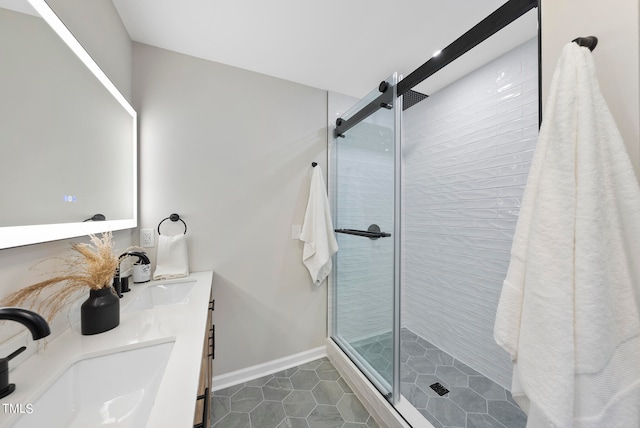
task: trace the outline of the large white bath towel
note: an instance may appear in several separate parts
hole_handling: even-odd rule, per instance
[[[640,422],[640,190],[620,134],[602,96],[597,82],[592,53],[587,49],[570,42],[563,50],[554,76],[511,250],[511,260],[499,303],[494,333],[496,341],[510,353],[514,363],[512,394],[529,415],[527,427],[582,428],[638,428]]]
[[[321,169],[317,165],[313,170],[308,201],[303,225],[300,238],[304,242],[303,255],[303,262],[307,268],[315,285],[320,285],[330,272],[332,267],[331,257],[338,249],[331,218],[328,199]]]

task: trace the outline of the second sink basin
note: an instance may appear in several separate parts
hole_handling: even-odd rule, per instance
[[[13,428],[47,427],[52,428],[80,428],[104,426],[124,428],[145,427],[173,347],[174,342],[166,342],[158,344],[81,360],[70,366],[33,404],[33,413],[22,415]]]
[[[193,280],[188,282],[181,282],[153,285],[149,285],[136,296],[123,310],[126,311],[134,311],[155,308],[153,307],[188,303],[191,292],[193,290],[195,283]]]

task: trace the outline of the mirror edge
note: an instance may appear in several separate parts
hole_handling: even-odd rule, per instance
[[[136,228],[137,224],[137,193],[138,189],[137,164],[137,113],[112,82],[46,2],[45,0],[28,0],[29,4],[34,8],[53,30],[75,54],[132,117],[132,134],[133,202],[133,218],[129,219],[105,221],[65,223],[6,227],[0,227],[0,249],[9,248],[58,240],[82,236],[90,234]]]

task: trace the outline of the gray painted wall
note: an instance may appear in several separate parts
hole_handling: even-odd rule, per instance
[[[326,173],[326,147],[327,95],[324,91],[236,68],[134,42],[134,106],[140,113],[140,228],[155,228],[162,219],[176,211],[188,225],[188,243],[190,270],[214,270],[216,345],[215,376],[322,346],[326,335],[327,286],[314,287],[302,262],[302,242],[291,239],[291,225],[302,223],[307,200],[312,161],[317,161]],[[173,234],[172,225],[167,221],[162,227],[162,233]]]

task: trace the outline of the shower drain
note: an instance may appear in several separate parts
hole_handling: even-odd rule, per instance
[[[437,382],[429,386],[432,389],[441,396],[445,395],[445,394],[449,393],[449,390],[444,387],[444,386]]]

